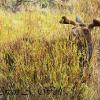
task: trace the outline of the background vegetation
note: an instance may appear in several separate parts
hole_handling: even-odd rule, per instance
[[[5,1],[7,0],[1,0],[0,21],[0,82],[1,92],[5,92],[2,90],[21,90],[21,92],[25,92],[25,90],[31,90],[29,91],[35,95],[26,95],[25,98],[29,98],[29,100],[67,100],[99,100],[99,94],[96,90],[98,87],[98,82],[95,87],[95,82],[97,82],[98,76],[98,70],[96,69],[97,61],[97,57],[99,57],[99,48],[96,49],[97,43],[99,44],[100,38],[99,32],[100,30],[99,28],[94,30],[92,34],[94,44],[94,52],[92,60],[89,68],[84,70],[84,77],[80,78],[81,71],[78,60],[80,56],[77,55],[77,47],[75,43],[69,39],[70,31],[72,27],[71,25],[68,26],[59,24],[59,21],[62,15],[66,15],[69,18],[74,20],[77,15],[80,15],[85,23],[89,23],[95,18],[100,18],[100,4],[99,0],[61,0],[63,1],[57,0],[40,0],[34,4],[31,2],[27,2],[23,1],[20,5],[16,6],[18,0],[12,0]],[[21,99],[21,96],[16,96],[12,97],[8,95],[8,96],[4,95],[8,100]],[[53,91],[48,93],[45,89],[52,89]],[[56,91],[60,91],[60,95],[58,92]],[[91,78],[89,77],[91,73]],[[97,53],[98,50],[98,55]],[[23,100],[24,96],[22,99]]]

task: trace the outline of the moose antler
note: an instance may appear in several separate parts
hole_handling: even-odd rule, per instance
[[[59,22],[62,24],[70,24],[75,25],[77,24],[73,21],[68,19],[67,17],[63,16],[62,17],[62,18]]]
[[[66,16],[62,16],[61,20],[59,22],[62,24],[70,24],[75,26],[76,25],[82,26],[86,26],[86,25],[82,23],[78,23],[72,20],[69,20]]]
[[[88,25],[88,27],[90,30],[94,28],[95,27],[100,27],[100,20],[95,19],[94,18],[92,23]]]

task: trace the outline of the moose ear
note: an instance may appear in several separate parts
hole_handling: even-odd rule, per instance
[[[73,27],[71,31],[71,34],[72,32],[73,36],[76,36],[78,32],[77,33],[77,28],[75,27]]]

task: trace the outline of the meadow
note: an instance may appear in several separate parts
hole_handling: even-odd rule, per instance
[[[97,40],[100,40],[100,33],[99,35],[100,30],[99,28],[95,29],[92,33],[93,40],[94,46],[93,56],[90,64],[88,68],[84,70],[84,77],[80,78],[81,70],[80,66],[79,65],[79,61],[80,53],[77,54],[77,46],[74,42],[69,39],[70,31],[72,27],[71,25],[61,25],[59,22],[61,16],[65,15],[69,18],[74,20],[76,16],[76,15],[80,15],[85,23],[91,23],[92,19],[95,18],[100,18],[100,5],[99,0],[83,0],[85,1],[79,0],[79,2],[74,4],[74,8],[72,13],[70,10],[63,10],[59,8],[58,6],[59,10],[49,11],[42,11],[39,9],[34,8],[32,11],[21,11],[16,13],[8,12],[4,10],[0,10],[0,82],[1,92],[3,92],[4,93],[4,97],[8,100],[23,100],[23,98],[27,100],[83,100],[97,100],[95,96],[95,84],[97,76],[95,76],[95,70],[97,58],[96,54],[97,52],[96,46]],[[22,98],[20,95],[13,96],[5,94],[5,89],[6,90],[12,90],[10,91],[19,90],[18,94],[25,93],[27,89],[28,91],[28,95],[24,95]],[[91,79],[90,77],[91,74]],[[32,95],[29,94],[34,94]]]

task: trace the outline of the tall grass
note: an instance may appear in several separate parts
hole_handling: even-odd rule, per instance
[[[19,12],[15,14],[2,11],[0,11],[0,86],[5,89],[18,89],[22,91],[25,91],[26,89],[30,89],[30,91],[36,95],[38,95],[39,89],[41,92],[43,97],[52,99],[57,100],[57,98],[60,98],[60,100],[79,100],[77,99],[86,100],[93,100],[94,98],[93,81],[94,80],[90,79],[90,74],[92,74],[93,66],[94,62],[92,62],[89,68],[85,70],[84,71],[84,76],[82,79],[80,76],[81,72],[81,68],[79,66],[79,59],[80,55],[78,54],[77,53],[77,48],[76,44],[72,42],[69,38],[70,32],[71,26],[60,25],[59,22],[60,17],[64,15],[59,12],[53,13],[48,12],[43,12],[36,10],[31,11],[33,12]],[[79,11],[83,8],[78,5],[78,7],[81,9],[77,9],[77,5],[76,8],[77,14],[81,14],[83,19],[86,21],[90,18],[88,12],[84,12],[86,11],[85,9],[83,13]],[[49,89],[51,88],[54,87],[53,91],[49,93],[45,92],[45,96],[44,94],[43,89],[47,88]],[[69,12],[69,14],[65,13],[69,18],[74,19],[75,15],[74,15]],[[60,88],[62,91],[60,95],[59,93],[55,93],[55,91],[59,90]],[[84,1],[81,1],[80,3],[80,4]],[[86,3],[85,0],[84,3]]]

